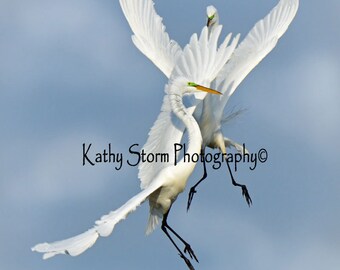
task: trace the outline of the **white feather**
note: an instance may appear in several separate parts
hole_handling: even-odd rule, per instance
[[[32,247],[32,251],[44,253],[43,258],[47,259],[59,254],[65,254],[73,256],[76,256],[82,253],[92,246],[95,243],[99,236],[105,237],[109,236],[117,223],[126,218],[128,214],[135,210],[139,205],[147,199],[149,195],[157,189],[163,184],[162,179],[155,179],[151,185],[132,198],[126,203],[122,206],[116,210],[109,213],[109,214],[102,216],[100,220],[96,221],[94,227],[85,232],[73,237],[63,240],[50,243],[42,243]]]
[[[220,91],[225,94],[220,97],[213,97],[215,102],[213,106],[218,109],[215,112],[221,120],[223,111],[228,99],[234,92],[238,86],[254,67],[276,46],[278,40],[285,32],[295,16],[298,8],[299,2],[298,0],[281,0],[271,11],[265,18],[257,22],[245,38],[235,50],[233,55],[218,75],[217,79],[213,84],[213,88]]]
[[[177,59],[181,55],[182,51],[179,45],[173,40],[171,40],[168,34],[165,30],[165,27],[162,22],[162,18],[157,14],[154,8],[154,4],[152,0],[120,0],[120,4],[126,18],[134,34],[132,39],[136,47],[145,55],[169,78]]]

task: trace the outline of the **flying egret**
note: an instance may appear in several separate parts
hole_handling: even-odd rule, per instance
[[[147,142],[162,141],[167,133],[175,134],[180,127],[180,135],[186,127],[189,140],[189,144],[186,154],[192,155],[200,153],[202,138],[198,124],[192,115],[192,108],[186,108],[182,99],[183,95],[193,94],[198,90],[214,94],[220,93],[203,85],[209,85],[230,57],[237,43],[237,38],[230,42],[231,35],[227,36],[223,43],[218,47],[218,40],[222,27],[220,26],[209,35],[207,27],[204,27],[199,38],[194,34],[178,60],[173,70],[168,83],[165,88],[166,93],[160,113],[151,131]],[[58,254],[65,254],[76,256],[82,253],[93,245],[100,236],[107,236],[111,234],[116,224],[124,219],[142,203],[149,199],[150,215],[147,228],[147,233],[151,233],[156,227],[160,218],[162,218],[161,228],[178,251],[180,256],[190,269],[194,269],[190,261],[184,254],[187,253],[191,259],[198,261],[196,255],[187,242],[168,225],[167,220],[170,209],[177,197],[185,188],[189,177],[193,171],[196,163],[192,162],[184,162],[182,158],[175,166],[173,156],[170,162],[160,165],[155,163],[145,176],[144,189],[118,209],[103,216],[100,220],[96,221],[94,227],[83,233],[71,238],[51,243],[42,243],[32,247],[33,251],[44,253],[43,258],[47,259]],[[184,252],[179,248],[169,233],[177,237],[184,245]],[[155,146],[162,151],[169,147],[169,141]],[[202,100],[207,93],[200,92]],[[177,127],[171,124],[177,122]]]
[[[238,86],[249,73],[276,45],[278,40],[285,32],[295,16],[299,5],[299,0],[280,0],[278,4],[262,20],[258,21],[237,48],[231,57],[212,84],[213,88],[217,89],[224,94],[220,97],[207,95],[202,103],[198,103],[193,115],[198,123],[203,137],[202,150],[203,155],[205,147],[218,148],[222,154],[226,155],[226,147],[233,147],[238,151],[242,151],[242,146],[230,139],[224,136],[221,127],[223,120],[223,112],[229,98],[234,92]],[[171,39],[166,31],[161,18],[156,12],[154,8],[154,4],[152,0],[139,1],[140,0],[120,0],[120,4],[127,20],[134,34],[132,39],[136,47],[145,55],[169,78],[178,58],[182,52],[181,48],[175,41]],[[219,24],[219,16],[216,8],[212,6],[207,6],[207,25],[211,33]],[[234,178],[227,158],[226,163],[230,174],[233,185],[242,187],[242,193],[245,198],[249,206],[252,202],[251,198],[245,185],[238,184]],[[207,176],[205,163],[203,158],[203,166],[204,170],[203,177],[190,189],[187,207],[188,210],[194,194],[196,190],[197,185],[203,181]],[[140,187],[144,188],[143,176],[148,168],[141,163],[140,168],[139,176],[142,182]],[[180,141],[182,138],[176,138]]]

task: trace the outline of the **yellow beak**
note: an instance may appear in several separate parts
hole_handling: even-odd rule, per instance
[[[222,94],[222,93],[213,89],[205,87],[201,85],[195,84],[197,83],[189,82],[188,85],[194,87],[198,90],[206,92],[213,94],[223,95]]]

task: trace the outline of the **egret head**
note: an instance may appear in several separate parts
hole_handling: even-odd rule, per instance
[[[207,7],[207,26],[210,28],[214,26],[214,25],[218,25],[219,17],[218,19],[218,14],[217,9],[213,6],[211,5]]]

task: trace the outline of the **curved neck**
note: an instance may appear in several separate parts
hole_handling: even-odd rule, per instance
[[[201,132],[199,126],[194,118],[187,110],[183,104],[182,96],[177,94],[169,94],[170,103],[173,113],[183,122],[186,127],[188,133],[189,141],[189,145],[186,154],[189,154],[191,156],[194,154],[200,154],[202,143],[202,139]],[[191,174],[196,164],[195,162],[189,161],[184,162],[183,157],[176,166],[181,166],[185,165],[187,171]]]

